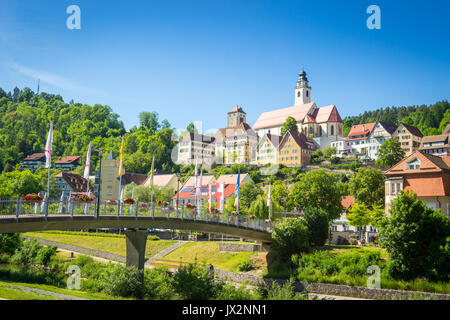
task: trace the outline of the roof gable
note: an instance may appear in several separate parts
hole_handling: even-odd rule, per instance
[[[373,130],[376,124],[377,123],[368,123],[364,124],[360,124],[352,126],[349,133],[347,137],[350,138],[353,136],[365,135],[369,135]]]
[[[417,127],[403,123],[401,123],[398,127],[397,129],[404,128],[411,134],[415,136],[422,137],[423,137],[423,135],[422,133]]]
[[[316,105],[313,101],[312,103],[310,103],[279,109],[262,113],[259,117],[255,123],[253,127],[254,130],[262,128],[267,128],[271,127],[282,126],[283,124],[289,116],[293,117],[297,122],[302,122],[305,117],[309,112],[310,114],[315,107],[316,109]]]
[[[440,157],[429,154],[425,154],[418,151],[416,151],[410,155],[402,160],[391,168],[385,172],[385,175],[391,175],[420,173],[439,172],[446,171],[450,172],[450,162],[449,157]],[[420,160],[420,165],[419,169],[408,169],[407,167],[409,162],[413,161],[415,159]]]

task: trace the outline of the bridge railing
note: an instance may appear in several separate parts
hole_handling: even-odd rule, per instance
[[[34,203],[25,201],[20,198],[0,198],[0,217],[11,217],[38,216],[45,217],[58,215],[59,216],[91,216],[94,218],[105,216],[129,216],[174,219],[185,221],[194,221],[235,226],[240,228],[244,228],[269,232],[274,226],[274,222],[244,215],[237,215],[230,213],[211,213],[206,209],[189,208],[185,206],[173,207],[163,207],[148,203],[140,202],[136,202],[132,204],[123,203],[123,201],[108,201],[100,202],[99,207],[95,201],[88,203],[79,202],[72,198],[60,199],[45,199],[39,202]]]

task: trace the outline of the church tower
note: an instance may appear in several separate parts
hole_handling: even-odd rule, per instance
[[[232,110],[228,112],[228,117],[227,126],[228,128],[233,127],[239,126],[241,123],[245,123],[246,121],[246,114],[241,107],[237,106],[235,106]]]
[[[295,88],[295,106],[300,105],[308,103],[310,103],[311,99],[311,88],[309,84],[308,80],[306,76],[306,72],[302,69],[302,70],[299,75],[299,78],[297,82],[297,86]]]

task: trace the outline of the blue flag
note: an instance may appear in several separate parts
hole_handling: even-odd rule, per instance
[[[239,168],[238,174],[237,181],[236,183],[234,195],[235,195],[235,201],[234,206],[237,207],[238,203],[239,196],[239,192],[240,176],[240,170]]]

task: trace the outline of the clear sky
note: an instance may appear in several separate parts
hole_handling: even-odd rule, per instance
[[[161,120],[166,119],[176,128],[185,128],[190,121],[203,121],[203,129],[226,127],[226,113],[236,105],[240,105],[247,114],[247,122],[253,125],[261,112],[293,105],[295,84],[303,65],[312,88],[312,99],[319,107],[335,103],[342,117],[381,107],[433,103],[450,97],[450,0],[411,1],[349,0],[344,1],[262,0],[110,1],[78,0],[30,1],[2,0],[0,6],[0,87],[9,92],[17,85],[21,88],[28,86],[36,92],[37,78],[41,79],[41,91],[61,94],[66,101],[109,105],[120,117],[128,128],[138,123],[138,114],[142,111],[157,111]],[[368,5],[377,4],[381,10],[381,30],[369,30],[366,25]],[[66,7],[74,4],[81,8],[81,30],[68,30]]]

